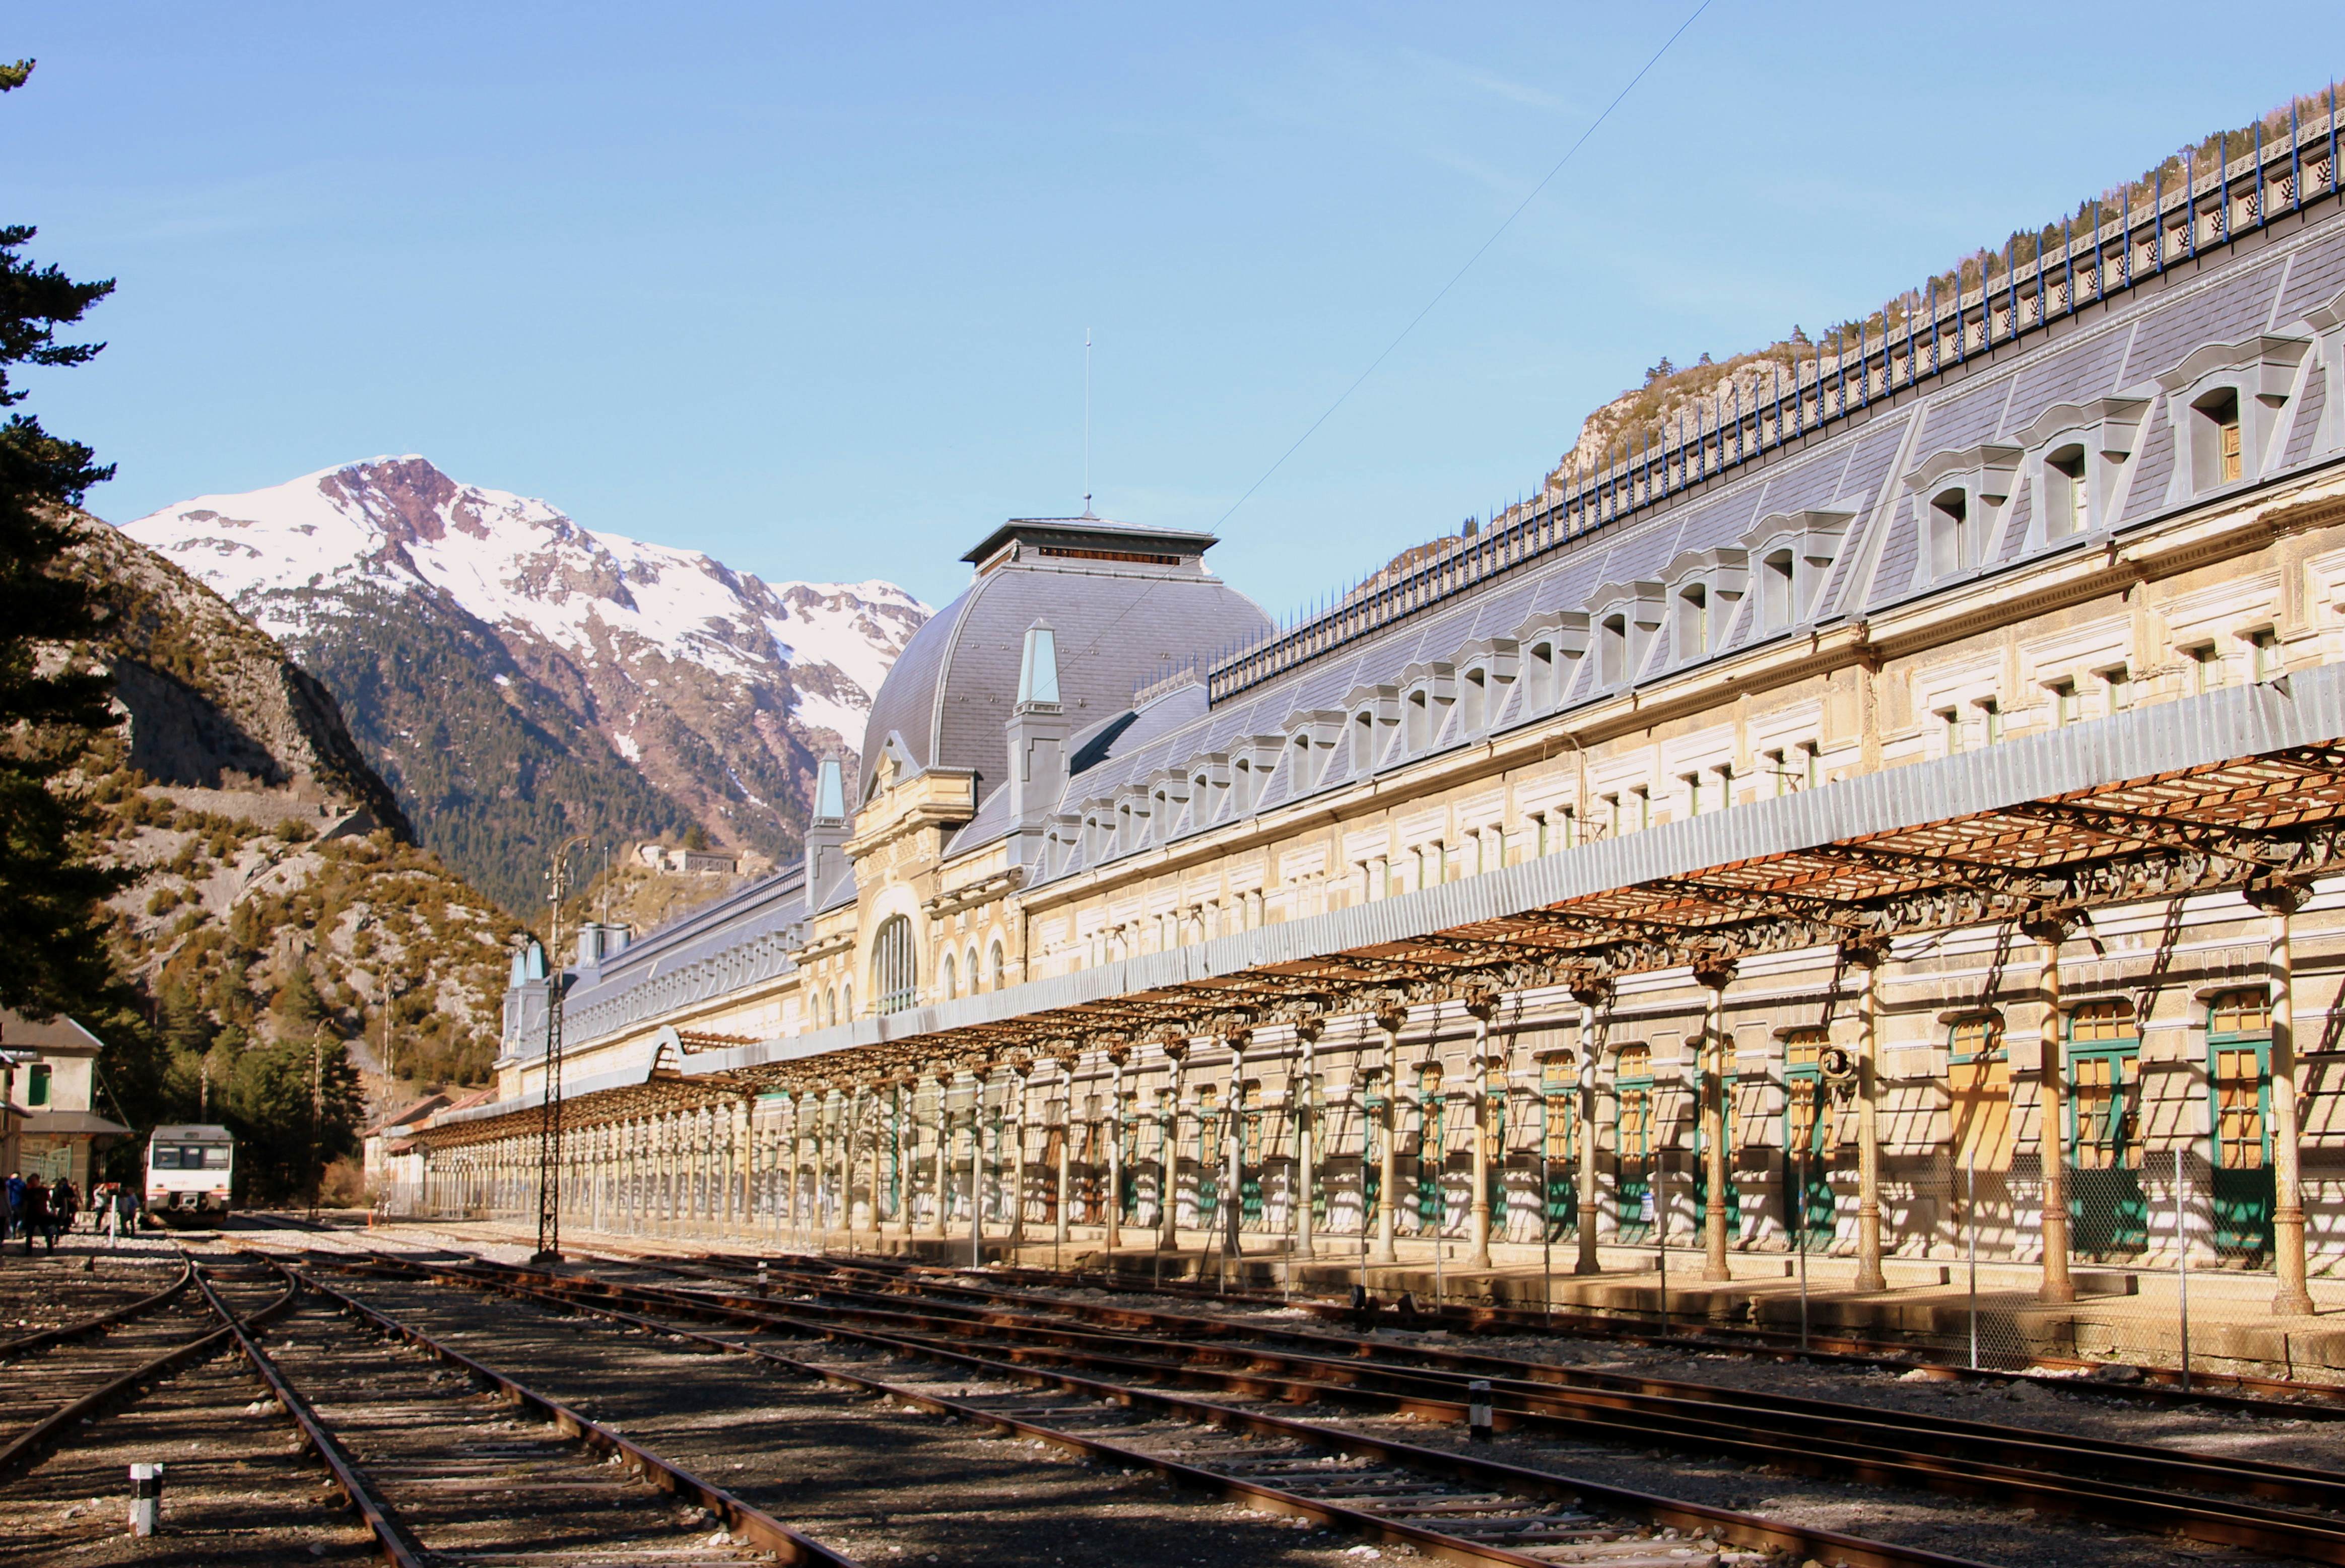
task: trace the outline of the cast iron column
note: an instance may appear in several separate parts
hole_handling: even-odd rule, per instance
[[[2300,1118],[2293,1033],[2291,916],[2306,901],[2309,890],[2300,884],[2276,881],[2249,887],[2247,901],[2268,915],[2268,963],[2270,1041],[2269,1068],[2274,1187],[2273,1225],[2277,1288],[2271,1309],[2276,1315],[2304,1315],[2315,1310],[2306,1285],[2306,1227],[2300,1184]],[[2178,1237],[2178,1245],[2187,1245],[2187,1237]]]
[[[1696,964],[1693,976],[1706,992],[1699,1067],[1705,1183],[1704,1228],[1705,1259],[1702,1278],[1707,1281],[1723,1281],[1731,1279],[1728,1259],[1729,1120],[1726,1088],[1731,1053],[1723,1020],[1722,994],[1736,975],[1736,966],[1732,959],[1718,958]]]
[[[2043,1257],[2039,1300],[2048,1303],[2073,1302],[2076,1292],[2070,1273],[2070,1239],[2065,1175],[2066,1095],[2060,966],[2061,946],[2076,930],[2073,917],[2046,914],[2024,923],[2023,931],[2038,943],[2040,951],[2039,1012],[2039,1151],[2043,1177],[2041,1226]]]

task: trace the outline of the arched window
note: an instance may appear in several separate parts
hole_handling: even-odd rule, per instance
[[[972,946],[966,953],[963,967],[972,996],[978,994],[980,988],[981,972],[978,950]]]
[[[877,1010],[883,1015],[916,1006],[918,999],[917,968],[910,922],[907,916],[898,916],[882,922],[874,938],[871,974]]]
[[[1005,957],[1002,944],[997,939],[991,946],[988,971],[990,986],[997,989],[1003,985],[1005,978]]]
[[[957,999],[957,972],[955,960],[951,953],[947,953],[942,961],[939,985],[942,999],[949,1001]]]
[[[823,1024],[827,1027],[835,1026],[838,1021],[838,1005],[836,990],[826,990],[823,1000]]]
[[[850,1023],[854,1016],[854,1008],[851,981],[843,984],[841,989],[841,1017]]]

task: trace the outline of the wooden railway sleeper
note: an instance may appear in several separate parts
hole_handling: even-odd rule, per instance
[[[0,1479],[10,1477],[36,1463],[66,1431],[82,1421],[94,1418],[147,1382],[228,1346],[231,1330],[225,1326],[174,1346],[99,1387],[66,1402],[0,1449]],[[289,1288],[277,1299],[247,1316],[246,1321],[256,1324],[271,1320],[291,1305],[296,1293]]]
[[[2059,1435],[1914,1412],[1889,1412],[1845,1402],[1761,1394],[1711,1385],[1592,1371],[1505,1358],[1265,1328],[1259,1337],[1273,1341],[1300,1340],[1329,1352],[1322,1356],[1282,1356],[1233,1342],[1172,1339],[1158,1348],[1205,1364],[1221,1356],[1255,1370],[1308,1367],[1319,1380],[1395,1391],[1444,1392],[1478,1376],[1493,1381],[1494,1392],[1517,1394],[1526,1409],[1538,1409],[1556,1387],[1574,1391],[1571,1404],[1637,1408],[1637,1398],[1758,1411],[1770,1421],[1838,1423],[1841,1427],[1893,1428],[1908,1446],[1945,1457],[1974,1456],[1992,1463],[2026,1455],[2049,1456],[2050,1469],[2116,1479],[2139,1478],[2145,1471],[2192,1490],[2297,1500],[2304,1508],[2345,1508],[2345,1476],[2325,1471],[2226,1458],[2219,1462],[2144,1445]],[[1027,1326],[1029,1336],[1079,1343],[1111,1338],[1048,1322]],[[1403,1353],[1438,1364],[1433,1368],[1392,1365],[1382,1359]],[[1111,1342],[1127,1352],[1134,1343],[1128,1333],[1112,1336]],[[734,1297],[727,1304],[752,1309],[767,1302]],[[1010,1327],[1010,1320],[988,1313],[987,1327]],[[2078,1463],[2079,1455],[2098,1457],[2098,1470]],[[1372,1356],[1375,1370],[1355,1371]]]
[[[1653,1526],[1721,1539],[1741,1547],[1843,1562],[1851,1568],[1981,1568],[1968,1560],[1778,1522],[1544,1472],[1123,1386],[1012,1367],[960,1352],[927,1350],[884,1336],[816,1329],[813,1334],[961,1365],[990,1376],[1050,1387],[1234,1432],[1265,1436],[1337,1454],[1375,1460],[1470,1484],[1504,1486],[1551,1511],[1533,1517],[1550,1520],[1553,1502],[1605,1506],[1647,1519]],[[544,1278],[533,1270],[399,1262],[398,1272],[432,1276],[594,1314],[726,1352],[746,1355],[832,1382],[1055,1444],[1112,1463],[1150,1467],[1177,1482],[1318,1520],[1369,1537],[1400,1542],[1455,1562],[1542,1564],[1556,1560],[1547,1549],[1535,1557],[1490,1543],[1316,1499],[1133,1447],[1031,1423],[1001,1412],[667,1323],[522,1282]],[[1598,1548],[1626,1563],[1649,1561],[1684,1568],[1685,1558],[1666,1555],[1683,1543],[1649,1539]]]
[[[726,1490],[666,1460],[628,1438],[547,1396],[290,1266],[276,1263],[293,1282],[320,1294],[382,1332],[411,1342],[483,1384],[500,1390],[515,1403],[555,1425],[561,1431],[596,1452],[620,1457],[658,1488],[686,1498],[723,1522],[731,1535],[771,1553],[784,1564],[823,1564],[829,1568],[860,1568],[857,1562],[787,1525]]]
[[[2188,1538],[2345,1564],[2345,1527],[2318,1515],[2235,1504],[2220,1508],[2193,1503],[2154,1490],[2083,1477],[2058,1477],[2013,1467],[1948,1463],[1925,1455],[1899,1454],[1889,1459],[1852,1446],[1807,1442],[1797,1448],[1757,1440],[1716,1423],[1605,1421],[1602,1412],[1559,1418],[1508,1411],[1498,1424],[1507,1429],[1545,1428],[1552,1421],[1575,1435],[1588,1424],[1629,1434],[1632,1443],[1659,1437],[1807,1473],[2004,1502],[2016,1492],[2039,1508],[2136,1529],[2149,1527]],[[722,1307],[685,1293],[643,1287],[603,1287],[685,1310],[797,1327],[802,1331],[879,1339],[793,1315],[783,1303]],[[1255,1375],[1220,1374],[1222,1388],[1294,1401],[1354,1392],[1335,1387],[1308,1388]],[[1465,1420],[1464,1403],[1401,1397],[1391,1400],[1393,1411],[1449,1421]],[[1213,1381],[1217,1373],[1151,1362],[1126,1369],[1154,1373],[1175,1370],[1183,1382]],[[534,1270],[477,1264],[447,1270],[548,1280]],[[1037,1357],[1030,1351],[1004,1361],[970,1358],[996,1371],[1026,1371]],[[959,1354],[945,1344],[915,1337],[888,1336],[944,1357]],[[1086,1366],[1115,1358],[1084,1357]],[[584,1281],[562,1280],[574,1292]]]
[[[126,1322],[169,1302],[186,1291],[194,1278],[193,1261],[183,1259],[182,1271],[174,1282],[163,1290],[110,1311],[71,1323],[22,1336],[0,1345],[0,1361],[10,1359]]]
[[[1451,1302],[1408,1326],[1453,1329],[1471,1333],[1497,1330],[1601,1338],[1623,1344],[1675,1351],[1758,1356],[1903,1372],[1920,1369],[1938,1380],[2043,1384],[2035,1371],[2089,1372],[2105,1364],[2076,1357],[2031,1354],[2025,1372],[1960,1365],[1945,1347],[1812,1332],[1803,1347],[1796,1331],[1741,1325],[1706,1325],[1691,1333],[1667,1333],[1598,1310],[1554,1312]],[[2187,1391],[2176,1369],[2136,1365],[2141,1382],[2091,1384],[2096,1395],[2164,1406],[2181,1405],[2315,1419],[2345,1420],[2345,1383],[2321,1383],[2249,1373],[2194,1371]],[[1300,1310],[1324,1320],[1360,1324],[1349,1304],[1302,1297],[1192,1287],[1185,1281],[1155,1282],[1097,1271],[1057,1271],[1025,1269],[994,1271],[988,1278],[1012,1283],[1193,1296],[1203,1301]],[[897,1279],[952,1277],[956,1269],[864,1258],[855,1267]],[[1015,1292],[964,1285],[961,1291],[1015,1300]],[[1096,1308],[1096,1304],[1055,1302],[1059,1306]],[[2220,1389],[2255,1391],[2251,1393],[2225,1393]]]
[[[1649,1424],[1626,1429],[1698,1442],[1740,1442],[1750,1421],[1759,1419],[1813,1453],[1862,1462],[1885,1450],[1903,1461],[1964,1460],[1966,1466],[1945,1471],[1953,1486],[1982,1473],[2040,1472],[2120,1486],[2146,1478],[2210,1493],[2232,1492],[2288,1501],[2305,1510],[2345,1507],[2345,1476],[2314,1470],[2228,1459],[2218,1462],[2143,1445],[2062,1437],[1925,1415],[1913,1416],[1823,1401],[1765,1399],[1694,1385],[1631,1379],[1669,1391],[1660,1394],[1494,1378],[1510,1401],[1498,1405],[1502,1426],[1523,1427],[1527,1416],[1587,1421],[1613,1430],[1627,1424],[1606,1412],[1629,1412]],[[1126,1337],[1112,1354],[1068,1355],[1071,1363],[1130,1371],[1152,1367],[1162,1375],[1231,1391],[1300,1402],[1318,1397],[1349,1401],[1352,1390],[1369,1406],[1447,1420],[1467,1379],[1446,1371],[1398,1368],[1363,1369],[1356,1361],[1286,1356],[1220,1345],[1135,1342]],[[698,1293],[563,1279],[548,1288],[573,1291],[590,1288],[636,1293],[687,1310],[704,1304]],[[752,1315],[778,1310],[771,1300],[728,1298],[710,1305]],[[890,1309],[864,1309],[868,1315],[918,1323],[920,1316]],[[1129,1352],[1148,1348],[1179,1359],[1141,1363]],[[817,1303],[788,1303],[795,1311],[851,1311]],[[1008,1352],[1014,1361],[1057,1353],[1020,1347]],[[1216,1371],[1216,1358],[1246,1361],[1244,1370]],[[949,1330],[963,1338],[979,1338],[967,1325],[949,1323]],[[1729,1424],[1721,1405],[1738,1412],[1742,1424]],[[985,1325],[1000,1332],[1019,1327],[998,1320]],[[1067,1330],[1039,1330],[1043,1338],[1065,1337]],[[2157,1497],[2157,1492],[2135,1490],[2127,1497]]]

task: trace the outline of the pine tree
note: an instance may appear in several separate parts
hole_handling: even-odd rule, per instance
[[[276,1032],[279,1039],[307,1041],[324,1019],[325,1008],[307,964],[296,961],[272,1000],[271,1010],[277,1020]]]
[[[0,425],[0,1004],[40,1017],[68,1010],[87,1014],[119,1005],[118,984],[105,946],[102,900],[128,882],[127,874],[99,867],[88,857],[96,810],[73,794],[66,779],[96,736],[112,727],[105,678],[57,655],[96,628],[93,590],[56,569],[74,536],[65,511],[113,472],[85,445],[52,436],[29,414],[15,413]],[[54,336],[112,291],[112,282],[77,282],[22,255],[34,228],[0,224],[0,408],[14,408],[28,396],[8,379],[13,366],[70,367],[88,361],[104,345],[58,343]],[[23,86],[33,62],[0,67],[0,93]]]

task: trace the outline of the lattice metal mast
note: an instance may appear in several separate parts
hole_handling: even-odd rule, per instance
[[[589,836],[582,835],[566,839],[554,852],[549,874],[548,981],[543,1101],[541,1116],[536,1261],[559,1262],[560,1180],[562,1149],[563,981],[561,956],[563,903],[566,889],[566,859],[572,849],[589,845]]]

